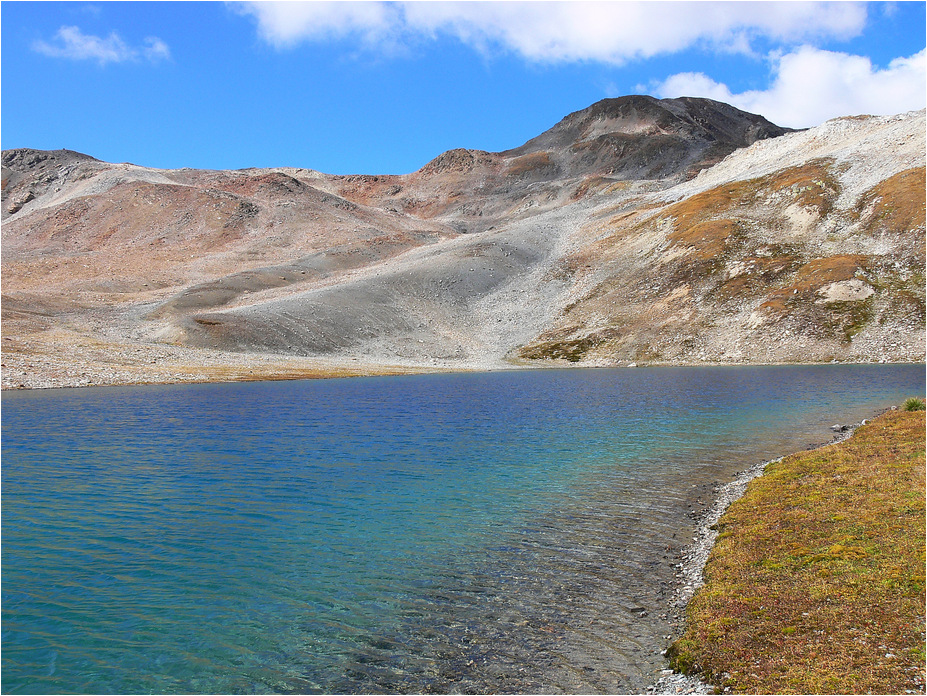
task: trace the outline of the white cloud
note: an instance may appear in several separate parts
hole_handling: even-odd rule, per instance
[[[156,37],[146,37],[145,41],[145,45],[141,50],[142,54],[148,60],[152,62],[156,62],[160,60],[167,60],[171,56],[169,46],[163,41]]]
[[[170,58],[170,50],[167,44],[157,37],[149,37],[145,39],[145,45],[141,47],[133,47],[126,44],[120,36],[114,32],[106,38],[85,34],[76,26],[62,26],[55,35],[53,42],[37,41],[33,43],[32,49],[47,56],[78,60],[95,60],[101,65],[137,60],[141,58],[154,62]]]
[[[279,48],[286,48],[303,41],[314,41],[345,37],[353,34],[360,35],[366,42],[374,42],[389,36],[402,26],[399,10],[392,3],[376,2],[297,2],[283,1],[267,2],[259,1],[232,4],[238,11],[256,17],[261,38]]]
[[[359,2],[246,2],[235,5],[243,13],[255,17],[261,37],[281,49],[298,43],[359,34],[369,44],[402,36],[406,39],[450,35],[482,52],[495,48],[512,51],[531,61],[549,62],[594,60],[618,65],[629,60],[679,51],[700,44],[735,52],[751,52],[751,42],[759,37],[775,40],[802,41],[825,37],[846,39],[861,33],[866,22],[866,8],[863,3],[821,2]]]
[[[679,73],[650,86],[649,92],[661,97],[698,96],[724,101],[747,111],[760,114],[780,125],[791,127],[810,127],[834,117],[863,114],[886,115],[921,109],[927,107],[927,58],[924,50],[910,57],[894,59],[885,69],[875,68],[867,57],[827,51],[806,46],[790,53],[771,56],[773,79],[769,89],[747,91],[735,94],[726,85],[719,83],[702,73]]]

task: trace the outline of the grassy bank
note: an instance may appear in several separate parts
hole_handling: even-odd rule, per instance
[[[702,672],[702,678],[737,693],[924,693],[925,635],[925,411],[891,411],[857,430],[848,441],[791,456],[770,465],[720,520],[718,541],[705,568],[706,582],[687,607],[687,630],[670,651],[675,669]]]

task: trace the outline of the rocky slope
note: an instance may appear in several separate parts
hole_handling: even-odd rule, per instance
[[[789,132],[761,118],[709,100],[628,97],[604,101],[573,114],[519,148],[500,153],[459,149],[445,153],[412,174],[397,176],[332,176],[306,169],[162,170],[102,162],[70,151],[13,150],[3,152],[2,243],[3,387],[357,373],[418,369],[484,369],[518,365],[585,364],[589,365],[924,360],[924,113],[839,119],[808,131]]]

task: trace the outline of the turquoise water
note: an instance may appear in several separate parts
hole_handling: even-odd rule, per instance
[[[287,382],[6,392],[2,396],[2,685],[3,693],[520,692],[638,692],[661,667],[659,653],[671,628],[663,616],[679,552],[691,537],[692,517],[711,500],[712,487],[748,465],[831,438],[830,424],[854,422],[924,391],[924,366],[834,366],[533,371]]]

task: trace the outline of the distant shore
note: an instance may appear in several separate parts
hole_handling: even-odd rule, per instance
[[[5,390],[42,389],[85,387],[292,380],[433,373],[534,369],[749,366],[769,365],[884,364],[920,364],[925,358],[916,361],[824,362],[786,363],[712,362],[655,362],[573,363],[566,361],[511,361],[496,359],[406,361],[399,357],[389,362],[360,357],[310,357],[273,354],[215,351],[163,344],[109,343],[69,336],[65,341],[60,336],[51,341],[3,337],[0,358],[0,386]]]
[[[427,370],[410,365],[371,364],[348,358],[325,359],[269,354],[208,351],[178,346],[154,344],[123,344],[101,343],[85,340],[70,342],[63,347],[58,344],[4,339],[2,347],[2,390],[197,383],[239,382],[411,374]],[[438,371],[440,367],[436,366],[428,371]]]

